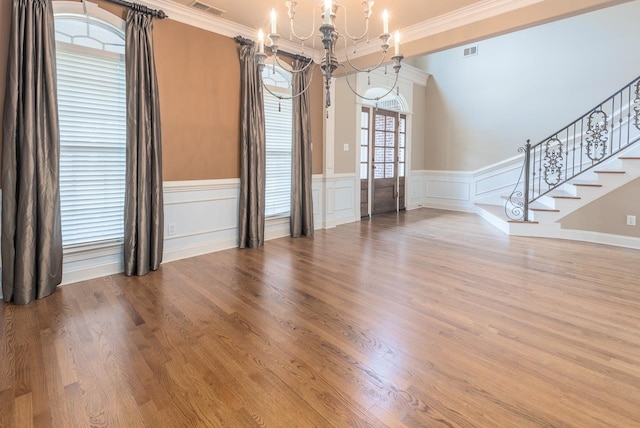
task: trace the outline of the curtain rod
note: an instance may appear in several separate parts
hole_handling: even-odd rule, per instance
[[[313,60],[302,55],[290,53],[286,51],[278,50],[278,54],[291,58],[291,59],[303,61],[308,62]],[[245,38],[241,36],[237,36],[233,39],[240,45],[248,45],[252,46],[256,43],[249,39]],[[265,45],[265,49],[271,51],[271,47]]]
[[[150,15],[157,18],[162,19],[168,18],[164,11],[152,9],[140,4],[134,3],[128,1],[122,0],[106,0],[109,2],[117,4],[142,13]]]

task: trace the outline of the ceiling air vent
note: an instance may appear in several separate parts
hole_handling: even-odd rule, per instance
[[[478,48],[476,44],[475,46],[471,46],[464,49],[463,53],[463,57],[467,57],[474,56],[478,54]]]
[[[227,13],[226,11],[218,8],[210,4],[205,0],[194,0],[190,5],[192,8],[220,17]]]

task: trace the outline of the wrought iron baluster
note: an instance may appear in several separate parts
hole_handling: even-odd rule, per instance
[[[584,160],[583,162],[584,144],[584,137],[585,133],[584,128],[584,118],[585,117],[581,118],[581,128],[580,139],[581,137],[580,146],[580,172],[584,171],[583,170],[583,166]]]
[[[633,120],[635,125],[639,132],[640,130],[640,78],[636,84],[636,97],[633,101],[633,106],[634,116],[633,114],[634,119]]]
[[[575,170],[576,164],[575,166],[576,156],[576,134],[577,122],[574,122],[573,127],[573,133],[572,154],[572,175],[575,175]]]
[[[528,219],[528,207],[538,199],[568,181],[593,168],[633,144],[640,142],[640,77],[638,77],[575,121],[535,145],[531,145],[528,139],[526,146],[518,148],[520,152],[525,154],[525,161],[517,186],[521,185],[522,174],[525,174],[523,198],[517,198],[518,203],[513,205],[515,209],[522,208],[522,218]],[[515,202],[513,193],[510,198]],[[624,135],[626,121],[626,138]]]
[[[565,182],[568,178],[568,170],[569,150],[569,128],[567,128],[566,130],[566,134],[565,155],[565,161],[564,170]]]
[[[589,115],[587,125],[587,155],[592,161],[592,165],[604,158],[606,154],[608,138],[609,118],[603,110],[602,105],[598,107]]]
[[[631,86],[630,86],[626,89],[628,89],[627,94],[629,102],[629,107],[627,111],[627,137],[625,146],[629,145],[631,138],[630,130],[631,120],[632,114],[631,116],[632,104],[632,97]]]

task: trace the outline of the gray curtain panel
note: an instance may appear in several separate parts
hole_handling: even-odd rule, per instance
[[[310,98],[307,91],[293,99],[293,133],[292,166],[291,207],[290,232],[291,237],[310,236],[314,234],[313,200],[312,195],[312,162],[311,139]],[[310,68],[293,74],[292,89],[292,94],[299,94],[307,85]],[[302,70],[307,64],[307,60],[295,59],[292,63],[294,70]]]
[[[126,275],[145,275],[151,270],[157,270],[162,262],[164,231],[161,126],[158,88],[154,57],[152,16],[130,9],[126,23],[126,73],[127,95],[127,141],[125,207],[124,220],[124,262]]]
[[[2,288],[4,301],[25,304],[53,293],[62,278],[62,245],[59,182],[59,137],[56,76],[54,23],[51,0],[13,0],[4,112],[2,160]]]
[[[255,46],[251,44],[240,44],[239,49],[241,72],[241,110],[240,151],[241,159],[240,174],[239,229],[239,248],[252,248],[264,246],[265,210],[265,125],[262,81],[255,63]]]

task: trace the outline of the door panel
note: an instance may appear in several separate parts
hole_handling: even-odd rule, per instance
[[[395,178],[385,178],[381,179],[374,179],[375,189],[373,196],[373,215],[391,212],[395,212],[397,208],[396,191],[395,192],[396,182]]]
[[[406,208],[405,201],[405,177],[399,177],[399,189],[398,187],[399,193],[399,202],[398,206],[399,210],[403,210]]]
[[[373,201],[372,214],[379,214],[397,211],[398,207],[397,177],[398,171],[397,172],[398,141],[397,135],[398,123],[398,113],[376,109],[374,113],[373,146],[373,176],[372,195]]]
[[[360,202],[361,200],[360,209],[361,218],[368,217],[369,215],[369,196],[368,179],[361,179],[361,195]]]

